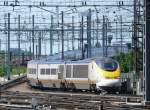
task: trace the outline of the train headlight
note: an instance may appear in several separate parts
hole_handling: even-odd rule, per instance
[[[109,79],[120,79],[120,77],[118,76],[111,78],[113,77],[107,77],[107,76],[104,78]]]

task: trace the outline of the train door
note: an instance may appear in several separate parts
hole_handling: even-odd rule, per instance
[[[66,65],[66,78],[71,78],[72,76],[72,65]]]
[[[59,65],[58,72],[58,79],[63,79],[64,69],[64,65]]]
[[[37,64],[28,64],[28,68],[27,66],[28,70],[28,72],[27,77],[35,79],[37,78]]]

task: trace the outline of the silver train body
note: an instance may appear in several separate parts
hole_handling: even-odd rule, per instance
[[[120,87],[121,83],[120,82],[120,68],[118,62],[115,61],[115,60],[108,58],[99,58],[97,59],[90,59],[75,61],[43,61],[45,62],[38,60],[40,61],[32,61],[28,62],[27,67],[27,77],[30,85],[34,87],[47,88],[51,88],[68,89],[95,90],[99,90],[104,89],[111,88],[111,89]]]

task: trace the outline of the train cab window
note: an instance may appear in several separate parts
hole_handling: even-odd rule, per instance
[[[40,69],[40,74],[43,75],[45,74],[45,69]]]
[[[51,75],[56,75],[56,69],[51,69]]]
[[[105,70],[110,71],[116,70],[118,66],[116,62],[114,61],[104,61],[100,62],[97,62],[97,63],[101,68]]]
[[[46,69],[46,75],[50,75],[50,69]]]
[[[103,65],[103,67],[104,69],[110,71],[108,70],[112,71],[110,70],[116,70],[117,68],[117,63],[115,62],[105,62]]]

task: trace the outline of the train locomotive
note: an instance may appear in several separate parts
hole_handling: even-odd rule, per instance
[[[27,77],[29,85],[33,87],[46,88],[56,88],[66,90],[89,90],[93,91],[110,90],[119,90],[120,86],[121,86],[120,77],[120,68],[118,62],[110,58],[97,58],[93,59],[89,59],[74,61],[63,61],[59,60],[55,61],[43,61],[37,60],[29,61],[27,65]]]

